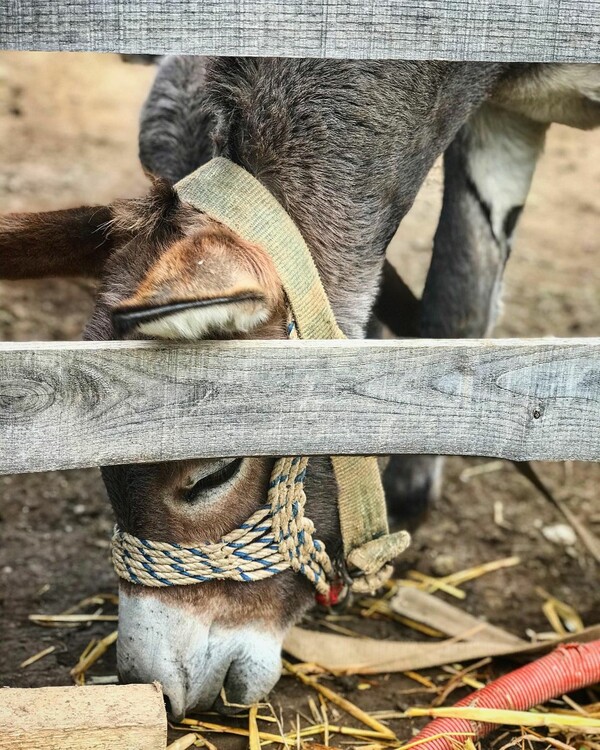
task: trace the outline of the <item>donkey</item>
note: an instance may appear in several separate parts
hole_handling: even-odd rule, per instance
[[[426,336],[480,336],[489,331],[497,311],[502,272],[548,124],[554,120],[586,128],[600,122],[599,66],[575,66],[263,59],[209,59],[174,57],[164,59],[142,114],[140,148],[142,163],[154,181],[146,197],[101,206],[38,214],[5,216],[0,222],[0,277],[13,279],[49,275],[90,275],[102,278],[96,305],[84,337],[95,340],[150,338],[188,340],[215,338],[286,338],[286,306],[282,285],[266,252],[180,200],[171,185],[214,155],[224,156],[247,169],[279,200],[301,231],[311,251],[341,329],[350,337],[364,337],[379,287],[386,248],[437,156],[446,152],[444,201],[417,331]],[[288,571],[254,583],[212,581],[192,586],[152,589],[121,582],[118,660],[123,681],[161,681],[174,719],[193,707],[226,709],[221,689],[230,703],[247,704],[264,697],[279,678],[281,645],[287,629],[311,603],[311,588],[305,579]],[[119,526],[135,536],[180,543],[217,539],[247,519],[263,502],[273,461],[263,457],[106,467],[101,471]],[[306,480],[307,512],[332,557],[340,552],[340,536],[335,505],[336,488],[329,459],[315,458]],[[430,496],[435,486],[436,460],[393,457],[387,471],[388,500],[392,514],[406,497]]]

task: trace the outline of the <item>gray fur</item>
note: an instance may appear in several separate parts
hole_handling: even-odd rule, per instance
[[[140,152],[147,170],[177,180],[215,154],[225,155],[249,169],[281,200],[309,242],[342,328],[349,336],[363,336],[378,284],[384,250],[410,205],[435,158],[445,150],[445,183],[444,200],[419,320],[409,327],[426,337],[476,337],[488,334],[498,313],[503,270],[508,259],[513,232],[522,207],[518,201],[503,213],[500,229],[492,227],[494,174],[488,176],[493,195],[482,197],[483,190],[468,167],[474,149],[496,148],[503,136],[513,143],[532,138],[542,142],[546,124],[552,117],[587,128],[598,121],[598,103],[594,96],[596,67],[543,65],[509,65],[390,61],[208,59],[175,57],[164,60],[141,119]],[[391,459],[384,477],[391,514],[404,518],[419,515],[439,491],[440,458],[400,456]],[[582,97],[576,86],[585,78],[587,97]],[[214,149],[205,133],[214,124]],[[190,147],[189,133],[204,133]],[[485,103],[492,98],[499,107]]]
[[[209,156],[207,149],[200,153],[187,151],[188,135],[205,127],[207,116],[215,121],[214,154],[229,157],[251,171],[281,201],[299,227],[312,250],[341,327],[350,337],[362,337],[375,297],[386,248],[436,157],[446,148],[462,124],[489,93],[506,66],[468,63],[211,58],[205,61],[194,58],[171,57],[162,62],[155,87],[144,108],[140,138],[140,151],[145,168],[152,172],[175,179],[181,176],[181,164],[191,170]],[[187,105],[192,90],[197,98],[194,108]],[[165,150],[166,137],[172,149]]]
[[[206,106],[205,88],[206,84],[205,59],[195,57],[171,57],[165,59],[160,66],[151,91],[142,109],[139,145],[140,159],[145,170],[152,175],[165,178],[174,183],[210,159],[213,147],[212,138],[214,119]]]
[[[543,147],[546,129],[552,121],[559,121],[574,127],[589,128],[600,124],[600,66],[528,65],[512,65],[495,87],[491,98],[483,104],[463,126],[444,155],[444,194],[442,210],[434,241],[432,259],[422,300],[418,334],[428,338],[484,337],[490,334],[500,312],[503,273],[510,255],[516,224],[523,208],[536,163]],[[439,459],[431,457],[393,457],[385,476],[388,501],[403,516],[423,510],[436,495],[434,477],[439,468]]]
[[[486,104],[461,130],[444,155],[444,194],[442,210],[434,241],[433,254],[423,296],[419,332],[422,337],[441,338],[483,337],[489,334],[499,312],[502,274],[510,253],[516,222],[522,208],[538,155],[543,147],[546,126]],[[484,158],[482,152],[494,150],[493,169],[487,169],[483,177],[473,169],[472,160]],[[516,170],[521,171],[528,188],[523,191],[516,189]],[[500,207],[500,193],[505,194],[508,207]]]

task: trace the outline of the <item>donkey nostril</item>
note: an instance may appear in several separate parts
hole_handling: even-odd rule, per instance
[[[186,708],[185,699],[182,695],[180,700],[178,700],[176,695],[164,693],[163,698],[168,716],[173,722],[179,722],[185,718]]]

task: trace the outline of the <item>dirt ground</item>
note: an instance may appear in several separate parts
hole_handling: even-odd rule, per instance
[[[0,211],[38,210],[101,202],[142,193],[147,183],[136,160],[137,115],[154,73],[151,67],[125,64],[114,55],[19,53],[0,53]],[[116,580],[109,564],[108,541],[113,520],[97,470],[0,477],[0,684],[12,686],[70,685],[69,671],[90,639],[111,632],[114,622],[74,628],[42,628],[27,620],[30,613],[59,613],[88,595],[116,591]],[[413,568],[437,576],[510,555],[519,555],[521,564],[465,584],[465,608],[518,635],[549,630],[537,586],[575,607],[586,625],[600,622],[596,564],[578,542],[567,546],[547,540],[548,527],[564,521],[507,463],[455,458],[447,461],[443,498],[418,533],[401,564],[401,572]],[[592,336],[600,333],[600,135],[553,127],[521,224],[507,274],[505,314],[497,332],[501,336]],[[88,282],[55,280],[32,283],[0,283],[0,340],[77,339],[91,307],[93,289]],[[392,256],[417,291],[422,285],[440,201],[441,172],[437,165],[390,249]],[[597,501],[600,469],[596,464],[538,464],[549,485],[593,531],[600,533],[600,506]],[[413,681],[399,675],[377,677],[370,688],[358,690],[358,679],[335,680],[333,688],[368,710],[402,708],[409,704],[427,704],[432,698]],[[286,676],[273,694],[273,705],[282,707],[287,730],[297,711],[308,714],[307,692]],[[94,675],[115,675],[113,648],[90,672]],[[56,647],[51,654],[25,669],[19,666],[24,659],[49,646]],[[400,738],[410,738],[413,726],[405,721],[390,722]],[[395,624],[394,638],[414,637],[414,632]],[[468,470],[479,465],[493,470],[470,476]],[[497,662],[487,668],[493,674],[507,666]],[[441,670],[426,672],[437,680]],[[217,738],[218,748],[232,746]]]

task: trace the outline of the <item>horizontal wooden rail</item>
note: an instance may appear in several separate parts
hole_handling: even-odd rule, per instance
[[[144,342],[0,344],[0,474],[210,456],[369,453],[420,453],[480,455],[520,459],[600,459],[600,339],[475,341],[205,342],[194,346]]]
[[[600,62],[600,0],[43,0],[3,0],[0,4],[0,48],[21,49],[114,51],[134,53],[175,53],[220,55],[473,60],[567,62]]]

